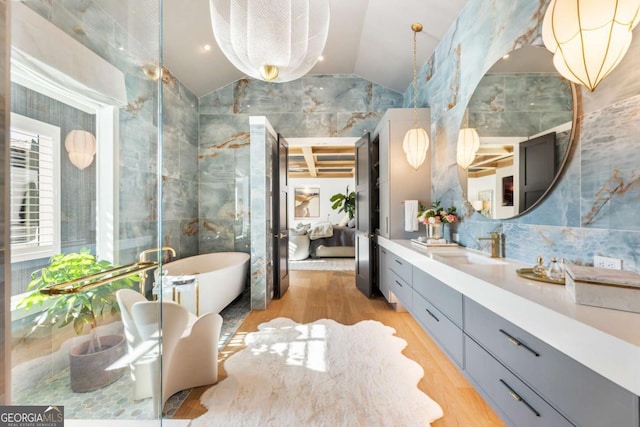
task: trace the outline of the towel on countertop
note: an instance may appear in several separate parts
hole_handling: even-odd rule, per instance
[[[418,217],[417,219],[418,211],[418,200],[404,200],[405,210],[405,231],[411,232],[418,231]]]

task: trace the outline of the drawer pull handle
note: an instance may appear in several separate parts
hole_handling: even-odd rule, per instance
[[[507,390],[511,397],[516,401],[522,403],[534,414],[538,417],[540,417],[540,413],[537,411],[525,400],[515,391],[502,379],[500,379],[500,381]]]
[[[432,313],[429,309],[425,309],[428,314],[434,319],[438,322],[439,322],[439,318]]]
[[[395,259],[395,262],[399,264],[400,265],[402,265],[402,262],[397,259]]]
[[[516,346],[522,347],[530,352],[537,357],[541,356],[540,355],[540,354],[531,348],[514,337],[505,331],[501,329],[499,331],[507,337],[510,342]]]
[[[384,250],[381,250],[382,253],[386,255],[388,253]]]
[[[403,286],[399,281],[395,280],[395,283],[401,287],[403,287]]]

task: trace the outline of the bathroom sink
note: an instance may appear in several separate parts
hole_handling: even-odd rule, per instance
[[[436,255],[440,257],[449,262],[458,264],[477,265],[503,265],[507,263],[499,258],[492,258],[484,255],[466,252],[457,251],[453,251],[449,252],[444,251],[442,252],[435,252]]]

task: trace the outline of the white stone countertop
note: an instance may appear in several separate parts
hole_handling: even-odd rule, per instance
[[[640,314],[575,304],[563,286],[526,279],[517,275],[516,269],[533,267],[521,262],[502,258],[492,259],[485,253],[464,248],[439,247],[427,248],[413,243],[409,240],[391,240],[378,236],[378,244],[435,277],[441,281],[589,368],[635,394],[640,396]],[[479,261],[469,264],[464,260],[467,255]]]

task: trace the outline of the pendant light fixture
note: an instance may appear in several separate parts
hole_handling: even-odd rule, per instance
[[[403,144],[403,149],[407,158],[408,163],[416,170],[421,166],[425,159],[429,146],[429,138],[425,130],[417,125],[417,76],[416,53],[416,45],[417,33],[422,31],[423,27],[421,23],[414,23],[410,26],[413,32],[413,117],[414,121],[413,128],[408,130],[404,137]]]
[[[468,128],[468,109],[465,113],[463,128],[459,132],[457,144],[457,162],[459,166],[466,170],[473,162],[480,145],[479,136],[475,128]]]
[[[301,77],[311,70],[323,52],[327,37],[330,17],[329,0],[210,0],[210,8],[213,33],[218,44],[223,53],[236,68],[251,77],[268,82],[287,82]]]
[[[640,0],[552,0],[546,11],[542,28],[543,43],[554,55],[553,62],[555,67],[562,76],[575,83],[582,85],[593,92],[598,85],[619,63],[627,52],[632,39],[632,31],[640,19]]]

